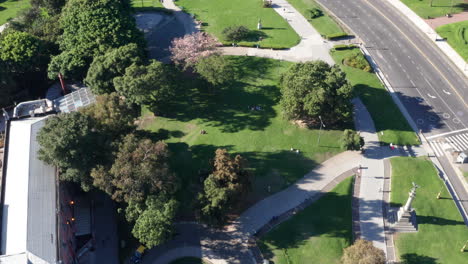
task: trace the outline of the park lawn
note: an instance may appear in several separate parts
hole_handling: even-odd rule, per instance
[[[155,117],[148,110],[144,110],[140,127],[155,133],[157,138],[164,138],[173,154],[173,162],[172,166],[183,180],[183,190],[180,195],[185,197],[186,205],[193,199],[199,180],[199,172],[210,169],[209,161],[213,159],[216,148],[225,148],[232,154],[239,154],[247,159],[254,176],[252,180],[253,189],[248,201],[255,201],[287,187],[302,177],[318,164],[342,151],[339,140],[344,131],[338,130],[322,130],[318,146],[319,129],[302,128],[284,119],[281,114],[279,105],[280,93],[278,85],[279,77],[291,64],[290,62],[247,56],[245,57],[228,57],[238,72],[237,81],[224,87],[216,87],[214,92],[198,89],[196,81],[192,80],[174,107],[171,117]],[[261,106],[261,111],[251,111],[248,106]],[[300,153],[292,152],[290,148],[299,149]],[[200,130],[206,130],[207,134],[201,135]]]
[[[0,1],[0,25],[4,25],[7,21],[16,17],[20,11],[29,7],[30,7],[30,1],[28,0],[4,0]]]
[[[258,244],[265,258],[272,260],[276,264],[326,263],[328,264],[339,263],[341,258],[343,249],[349,246],[352,240],[352,213],[351,209],[352,193],[352,177],[349,177],[340,183],[330,192],[311,205],[288,220],[282,223],[259,240]]]
[[[413,181],[421,187],[417,190],[416,197],[412,206],[416,211],[418,226],[418,233],[406,233],[398,234],[395,241],[398,253],[403,263],[408,264],[434,263],[441,264],[468,263],[468,254],[459,252],[468,237],[468,230],[458,210],[449,193],[440,179],[435,168],[431,162],[426,158],[397,157],[391,159],[392,169],[392,186],[391,201],[393,205],[402,206],[408,198],[408,193],[412,186]],[[437,200],[436,196],[442,189],[441,199]]]
[[[224,39],[222,32],[226,27],[244,25],[253,32],[252,36],[250,41],[243,41],[237,44],[244,46],[255,46],[258,42],[262,48],[269,48],[282,49],[292,47],[299,43],[300,39],[297,34],[284,19],[271,8],[263,8],[261,0],[238,0],[234,1],[230,0],[180,0],[175,3],[187,13],[195,15],[196,19],[202,22],[202,29],[216,36],[223,44],[228,45],[233,44]],[[264,29],[257,31],[257,24],[260,18]],[[258,41],[260,36],[264,40]]]
[[[164,8],[162,4],[159,0],[132,0],[131,3],[132,3],[132,7],[136,8],[147,7],[153,7]]]
[[[289,3],[302,14],[319,33],[324,37],[331,34],[336,34],[344,32],[342,28],[338,24],[335,20],[328,15],[325,10],[322,9],[319,4],[318,4],[313,0],[288,0]],[[313,8],[317,8],[323,11],[323,15],[316,18],[311,18],[309,10]]]
[[[464,21],[460,22],[454,23],[441,26],[436,29],[437,33],[442,37],[447,39],[447,41],[457,52],[465,61],[468,61],[468,21]]]
[[[342,61],[347,56],[361,52],[359,48],[353,48],[351,49],[331,51],[331,55],[335,61],[343,70],[346,74],[347,78],[354,87],[356,93],[361,99],[366,106],[371,115],[376,127],[380,141],[386,144],[409,145],[419,145],[420,143],[416,135],[396,105],[388,92],[374,73],[370,73],[359,69],[343,65]]]
[[[421,17],[425,19],[429,18],[429,17],[433,18],[437,17],[444,16],[448,13],[454,14],[462,12],[468,10],[468,5],[465,0],[432,0],[433,6],[430,6],[431,0],[400,0],[404,3],[411,9]],[[453,1],[453,8],[451,8],[451,4]]]

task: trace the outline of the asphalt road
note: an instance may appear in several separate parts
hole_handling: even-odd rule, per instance
[[[405,17],[396,9],[384,0],[317,0],[343,21],[353,31],[360,37],[376,62],[395,90],[406,108],[417,125],[427,136],[468,128],[468,82],[462,74],[442,52]]]

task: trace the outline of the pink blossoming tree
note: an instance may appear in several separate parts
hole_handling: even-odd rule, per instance
[[[221,45],[214,37],[206,33],[202,32],[197,32],[183,37],[174,39],[170,48],[171,54],[172,52],[171,58],[174,63],[181,66],[185,69],[189,68],[194,67],[200,58],[206,57],[214,54],[218,54],[217,46]]]

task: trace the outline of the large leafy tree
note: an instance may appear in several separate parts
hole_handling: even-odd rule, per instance
[[[66,114],[61,114],[47,119],[44,126],[37,135],[37,139],[41,147],[38,153],[39,159],[51,165],[57,166],[61,170],[60,177],[61,180],[69,181],[79,183],[84,190],[89,190],[91,186],[91,179],[89,175],[90,170],[95,166],[98,160],[102,160],[101,156],[106,154],[96,134],[93,130],[92,122],[89,117],[78,112]]]
[[[313,61],[315,62],[300,63],[292,65],[286,73],[281,77],[281,94],[282,92],[281,104],[285,116],[289,119],[318,120],[319,115],[329,124],[345,122],[350,120],[352,112],[352,106],[350,100],[352,97],[352,86],[347,82],[345,73],[341,71],[337,65],[331,66],[322,61]]]
[[[199,59],[195,67],[195,71],[199,74],[208,82],[212,85],[215,86],[225,83],[233,79],[233,69],[229,62],[225,57],[216,54],[210,56]]]
[[[85,82],[92,90],[96,94],[109,93],[115,91],[113,83],[113,78],[125,75],[125,69],[133,64],[141,64],[143,56],[140,48],[134,43],[133,43],[113,49],[112,49],[102,55],[96,56],[90,66],[86,77]]]
[[[161,244],[169,239],[173,232],[172,226],[173,220],[177,211],[178,202],[173,199],[168,200],[163,198],[165,196],[149,196],[146,201],[146,209],[141,211],[139,213],[132,231],[133,235],[142,243],[150,248]]]
[[[153,60],[149,65],[140,65],[134,64],[127,68],[124,76],[115,78],[114,83],[115,87],[118,92],[126,97],[129,102],[141,105],[143,104],[160,107],[170,102],[174,95],[176,90],[174,73],[173,69],[169,66]]]
[[[96,103],[79,110],[92,119],[96,129],[102,132],[106,135],[117,136],[128,132],[134,128],[134,124],[133,123],[137,115],[137,110],[126,102],[124,98],[115,93],[105,94],[96,97]]]
[[[94,185],[108,193],[115,201],[136,202],[142,202],[151,194],[171,195],[177,188],[177,183],[175,175],[170,170],[168,163],[169,152],[166,144],[162,142],[153,142],[149,139],[139,139],[133,134],[129,134],[123,139],[116,156],[114,163],[110,169],[100,166],[93,170],[91,174],[94,180]]]
[[[137,30],[135,21],[132,15],[129,0],[116,1],[112,0],[69,0],[63,9],[60,21],[63,32],[59,42],[61,52],[68,53],[67,57],[74,58],[66,60],[60,57],[54,57],[49,68],[49,77],[56,78],[57,74],[63,69],[69,69],[66,73],[61,72],[66,78],[81,79],[86,72],[87,68],[92,61],[93,57],[103,54],[110,49],[133,43],[141,44],[143,41],[142,33]],[[79,64],[65,65],[71,61],[84,61],[86,65],[83,67]]]
[[[382,250],[377,248],[373,246],[372,242],[360,239],[351,246],[345,249],[344,248],[344,253],[342,257],[342,263],[345,264],[386,264],[385,258],[385,254]]]
[[[8,31],[0,40],[0,58],[8,69],[12,72],[21,74],[22,73],[39,70],[44,65],[47,63],[47,57],[43,53],[43,48],[42,41],[29,33],[17,31]]]
[[[213,172],[205,179],[203,192],[199,194],[198,200],[201,206],[200,215],[203,220],[213,224],[222,224],[226,218],[226,214],[244,194],[248,192],[251,186],[249,173],[246,169],[246,161],[240,155],[236,155],[235,158],[230,157],[229,153],[224,149],[217,149],[215,155]]]
[[[177,38],[173,40],[170,48],[171,54],[171,58],[177,66],[178,64],[185,69],[190,67],[194,67],[197,62],[200,58],[206,57],[214,54],[218,54],[217,46],[219,45],[219,42],[212,36],[204,32],[199,32],[188,35],[181,38]]]

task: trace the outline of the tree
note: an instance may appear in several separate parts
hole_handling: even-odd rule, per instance
[[[372,242],[360,239],[359,239],[351,246],[345,249],[344,248],[344,253],[342,257],[342,263],[345,264],[385,264],[385,254],[382,250],[377,248],[373,246]]]
[[[45,124],[38,133],[37,139],[41,147],[38,152],[39,159],[51,165],[56,166],[61,170],[60,178],[62,180],[80,183],[83,190],[89,190],[91,186],[91,179],[88,174],[105,152],[102,146],[99,142],[97,135],[92,130],[92,123],[89,117],[78,112],[73,112],[68,114],[61,114],[47,119]]]
[[[352,106],[350,100],[352,97],[352,86],[347,82],[345,74],[341,71],[337,65],[332,67],[323,61],[316,61],[312,62],[293,64],[281,78],[281,94],[282,92],[281,104],[285,117],[289,119],[301,119],[309,121],[317,121],[320,115],[328,124],[332,124],[349,121],[352,113]]]
[[[217,55],[212,55],[207,57],[202,58],[197,62],[195,67],[195,71],[203,77],[207,81],[212,85],[215,86],[226,83],[233,79],[233,69],[229,62],[223,56]]]
[[[341,140],[341,144],[344,149],[351,150],[359,150],[364,144],[364,140],[356,131],[348,129],[345,129],[342,136]]]
[[[110,170],[100,167],[92,170],[91,175],[94,180],[94,185],[102,190],[106,191],[115,200],[119,202],[124,201],[128,203],[129,201],[140,202],[144,201],[149,195],[156,194],[160,194],[169,195],[175,192],[178,184],[175,175],[170,171],[168,163],[169,152],[166,144],[160,141],[155,143],[148,139],[137,139],[133,133],[125,136],[120,145],[114,162]]]
[[[219,43],[215,38],[208,34],[203,32],[197,32],[183,37],[174,39],[170,48],[172,54],[171,58],[176,65],[180,65],[185,69],[195,66],[196,63],[200,58],[209,56],[214,54],[218,54],[217,47]]]
[[[41,40],[30,34],[25,32],[14,31],[10,31],[1,37],[0,44],[0,58],[11,71],[17,73],[23,73],[31,71],[37,71],[41,65],[44,65],[47,58],[44,58],[42,51],[43,49]]]
[[[129,102],[141,105],[149,104],[153,106],[160,107],[170,102],[175,94],[175,88],[176,90],[174,73],[169,65],[163,65],[162,63],[152,60],[149,65],[141,65],[133,64],[125,70],[125,76],[114,78],[114,86],[119,93],[126,97]]]
[[[10,105],[13,104],[14,97],[15,93],[17,90],[17,86],[10,73],[6,71],[5,67],[4,67],[2,62],[0,60],[0,107],[5,107]]]
[[[141,64],[143,56],[140,48],[135,43],[131,43],[108,51],[102,55],[96,56],[90,66],[85,80],[85,84],[88,85],[95,94],[112,93],[115,89],[113,83],[113,78],[125,75],[125,69],[133,64]]]
[[[244,194],[248,192],[251,186],[249,173],[246,169],[246,161],[238,154],[233,160],[225,149],[217,149],[214,162],[214,168],[212,173],[205,179],[203,192],[199,194],[198,199],[201,206],[200,215],[202,219],[210,223],[216,224],[220,224],[224,222],[226,218],[226,212],[230,210],[242,196]]]
[[[67,78],[80,80],[84,75],[89,65],[95,56],[101,55],[111,48],[115,48],[132,43],[136,43],[142,48],[144,41],[142,33],[136,27],[135,19],[133,18],[129,0],[116,1],[112,0],[69,0],[64,7],[59,21],[63,31],[59,44],[61,51],[67,53],[66,57],[71,59],[66,60],[62,57],[58,56],[53,58],[54,67],[49,67],[50,70],[56,72],[49,72],[49,77],[55,79],[57,71],[63,69],[68,69]],[[69,62],[85,62],[84,67],[81,63],[68,65]]]
[[[222,32],[222,33],[227,41],[231,41],[238,42],[242,40],[244,40],[249,36],[250,32],[250,31],[247,27],[243,26],[228,26],[230,27],[226,27]]]
[[[51,61],[48,67],[48,77],[51,79],[57,79],[60,72],[64,78],[69,79],[78,78],[78,76],[83,76],[86,71],[86,68],[88,64],[86,60],[81,56],[78,55],[72,51],[67,51],[59,54],[59,55],[52,57]]]
[[[173,233],[172,228],[172,224],[179,204],[173,199],[168,200],[161,197],[150,196],[146,201],[146,208],[138,217],[133,228],[132,233],[140,242],[150,248],[161,244],[169,239]]]
[[[95,127],[98,131],[102,131],[106,135],[118,136],[131,130],[134,126],[133,122],[137,115],[137,111],[133,107],[126,103],[125,99],[120,96],[116,93],[109,94],[104,94],[96,97],[96,103],[80,109],[80,111],[91,118],[94,122]]]

